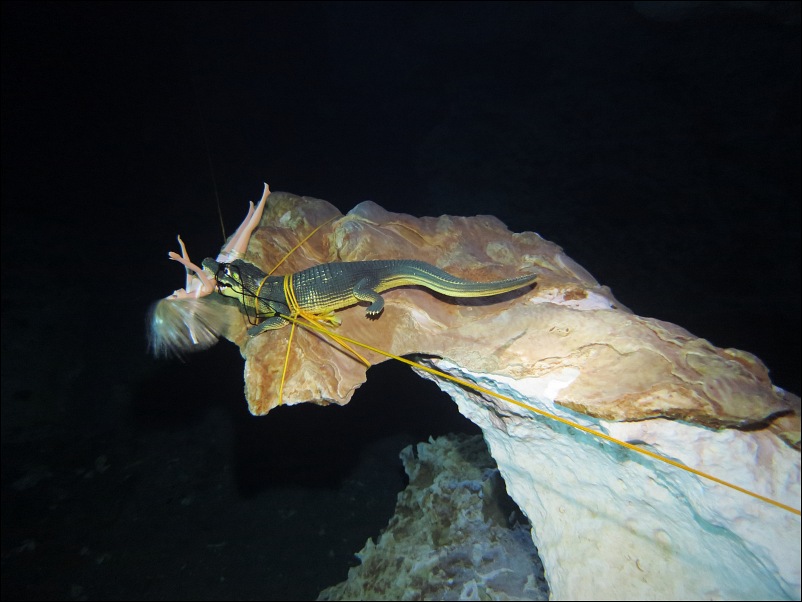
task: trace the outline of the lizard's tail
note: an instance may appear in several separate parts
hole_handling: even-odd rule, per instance
[[[518,277],[488,282],[478,282],[459,278],[425,262],[413,261],[406,261],[402,271],[398,275],[387,279],[382,288],[389,288],[406,285],[420,285],[442,294],[453,297],[484,297],[497,295],[516,290],[535,283],[537,279],[537,274],[530,274]]]

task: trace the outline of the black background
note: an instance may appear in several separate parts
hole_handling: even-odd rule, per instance
[[[668,3],[316,3],[6,4],[2,5],[2,271],[3,597],[36,599],[305,598],[344,578],[354,552],[385,525],[403,481],[396,455],[403,445],[451,430],[471,431],[449,401],[401,367],[380,366],[347,408],[286,407],[259,419],[248,416],[242,389],[242,359],[228,342],[183,363],[157,362],[146,356],[144,317],[148,304],[183,285],[183,270],[165,258],[180,232],[194,257],[213,255],[222,244],[216,194],[229,231],[268,181],[272,189],[326,199],[345,212],[364,199],[410,215],[494,214],[515,231],[533,230],[559,245],[636,313],[674,322],[717,345],[751,351],[767,364],[776,385],[800,393],[800,50],[799,3],[765,3],[749,10],[721,2],[677,10]]]

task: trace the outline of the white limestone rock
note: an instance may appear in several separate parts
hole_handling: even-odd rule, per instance
[[[516,524],[509,528],[505,499],[509,502],[494,462],[480,436],[450,435],[405,448],[400,454],[410,481],[407,488],[399,494],[395,515],[376,543],[369,539],[364,549],[357,554],[362,564],[351,569],[347,580],[323,591],[318,600],[548,600],[548,588],[543,577],[543,569],[531,540],[528,525]]]
[[[422,377],[432,379],[457,402],[460,412],[481,427],[510,494],[533,524],[533,538],[539,551],[554,600],[589,599],[647,600],[670,599],[800,599],[800,517],[772,505],[596,438],[490,396],[483,396],[420,371]],[[608,422],[576,413],[555,404],[555,396],[577,376],[569,373],[520,380],[468,372],[447,361],[431,361],[439,369],[628,442],[647,444],[651,450],[797,508],[800,501],[800,454],[768,429],[754,432],[713,429],[661,418],[634,422]]]
[[[651,449],[677,461],[798,509],[800,505],[800,399],[773,386],[763,362],[746,351],[719,348],[674,324],[633,314],[559,247],[531,232],[515,234],[492,216],[421,218],[387,212],[375,203],[363,202],[345,216],[325,201],[274,192],[245,258],[267,271],[318,225],[328,222],[282,264],[282,274],[325,262],[407,258],[427,261],[459,277],[484,282],[537,272],[537,286],[494,298],[453,300],[411,286],[383,292],[386,306],[379,319],[369,320],[359,304],[337,312],[342,321],[337,333],[399,355],[419,354],[436,358],[432,364],[531,405]],[[800,599],[800,516],[491,397],[435,379],[457,402],[461,412],[480,427],[512,497],[531,520],[553,599]],[[281,403],[346,404],[367,375],[365,366],[331,342],[309,332],[299,332],[292,342],[283,393],[279,393],[290,328],[247,338],[248,321],[244,315],[228,335],[245,357],[246,394],[251,412],[261,416]],[[359,350],[372,364],[386,360],[376,352]]]

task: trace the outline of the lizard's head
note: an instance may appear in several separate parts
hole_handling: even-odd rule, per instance
[[[263,298],[260,303],[259,295],[267,280],[267,275],[255,266],[242,260],[235,260],[229,263],[218,262],[208,257],[202,262],[203,270],[216,281],[216,289],[221,295],[235,299],[241,304],[241,311],[245,312],[251,324],[256,325],[262,320],[276,315],[269,300]],[[270,288],[269,283],[266,289]]]
[[[266,275],[260,270],[251,264],[239,259],[228,263],[220,263],[208,257],[202,263],[204,271],[216,280],[218,292],[223,295],[241,300],[245,297],[255,297],[259,286]]]

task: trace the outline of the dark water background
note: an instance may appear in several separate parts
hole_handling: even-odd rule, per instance
[[[259,420],[248,415],[242,391],[242,359],[228,343],[183,363],[154,361],[145,355],[144,315],[149,303],[182,285],[182,270],[165,259],[179,232],[197,257],[214,254],[221,243],[210,159],[226,225],[233,227],[263,187],[326,199],[345,211],[366,199],[411,215],[495,214],[514,231],[532,230],[557,243],[636,313],[674,322],[720,346],[748,350],[766,362],[777,385],[800,393],[800,32],[798,3],[766,3],[755,12],[722,3],[678,13],[662,3],[464,4],[12,3],[2,4],[2,598],[6,599],[307,599],[344,578],[357,550],[386,524],[404,479],[397,455],[402,446],[443,432],[472,430],[449,400],[401,366],[379,366],[347,408],[284,407]]]

